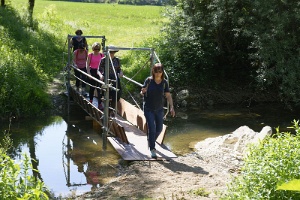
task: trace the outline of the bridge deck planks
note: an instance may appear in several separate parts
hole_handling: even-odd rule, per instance
[[[112,130],[117,137],[113,137],[111,136],[107,137],[109,141],[116,150],[121,156],[125,160],[133,161],[148,160],[157,160],[150,157],[150,151],[148,147],[148,142],[146,130],[146,121],[142,111],[134,106],[123,99],[120,99],[118,106],[118,115],[114,118],[111,119],[115,126]],[[94,98],[93,104],[89,103],[84,96],[81,95],[72,88],[70,92],[76,102],[95,120],[101,125],[102,124],[99,120],[103,113],[97,109],[98,105],[97,98]],[[166,132],[166,127],[164,124],[163,130],[160,136],[157,140],[156,147],[158,160],[165,159],[176,158],[177,156],[173,153],[163,144],[163,140],[165,136]]]
[[[126,120],[122,119],[120,116],[116,116],[115,120],[124,127],[125,133],[127,137],[129,144],[123,143],[119,138],[113,137],[108,137],[108,139],[112,145],[122,157],[125,160],[137,161],[144,160],[156,160],[151,158],[150,153],[150,149],[149,151],[148,144],[147,135],[136,127],[131,124]],[[177,156],[169,150],[166,146],[162,144],[156,143],[156,147],[158,159],[165,159],[176,158]]]

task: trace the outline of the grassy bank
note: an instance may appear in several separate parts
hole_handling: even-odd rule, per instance
[[[80,3],[74,2],[48,1],[36,1],[33,17],[34,23],[33,29],[28,27],[29,23],[27,13],[27,0],[17,0],[11,2],[10,6],[1,9],[0,20],[0,29],[1,37],[0,46],[3,53],[0,60],[0,76],[1,84],[0,104],[1,106],[0,117],[4,119],[9,116],[14,115],[22,117],[27,116],[34,116],[41,113],[41,111],[51,106],[48,96],[45,89],[49,83],[51,84],[53,77],[63,69],[66,63],[64,52],[67,52],[66,44],[67,34],[74,34],[76,29],[82,29],[85,35],[105,35],[107,39],[106,44],[113,44],[117,46],[128,47],[138,47],[141,42],[158,35],[161,26],[165,20],[161,15],[162,7],[152,6],[135,6],[111,4]],[[98,39],[96,39],[88,39],[89,46]],[[124,56],[120,51],[117,56]]]

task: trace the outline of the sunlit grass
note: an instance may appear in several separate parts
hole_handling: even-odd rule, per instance
[[[161,27],[166,19],[162,17],[161,13],[165,7],[153,6],[138,6],[126,5],[110,4],[88,3],[53,1],[36,0],[34,11],[34,17],[38,19],[52,7],[53,13],[59,19],[63,21],[64,27],[61,27],[61,37],[66,38],[68,34],[74,34],[76,29],[82,29],[85,36],[86,35],[106,36],[107,42],[106,44],[114,44],[115,46],[128,47],[136,47],[144,40],[158,35]],[[11,4],[17,4],[18,9],[25,9],[27,6],[28,0],[14,0]],[[98,40],[100,39],[89,39],[89,45]]]

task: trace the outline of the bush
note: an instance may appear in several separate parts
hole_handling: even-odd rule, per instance
[[[0,198],[4,200],[17,199],[36,199],[38,200],[49,199],[46,193],[46,189],[42,181],[33,177],[33,176],[29,175],[29,170],[33,170],[29,158],[25,155],[24,159],[24,163],[17,164],[9,157],[5,154],[1,153],[0,160],[0,172],[1,170],[0,177]]]
[[[12,141],[9,136],[9,134],[5,134],[5,136],[0,145],[0,199],[4,200],[19,199],[33,199],[40,200],[49,199],[47,195],[48,192],[44,185],[42,181],[30,175],[30,171],[34,172],[34,170],[28,156],[26,154],[24,157],[24,161],[21,163],[17,163],[8,156],[6,154],[7,150],[12,146]]]
[[[300,163],[300,134],[299,121],[294,121],[293,129],[295,130],[296,134],[292,134],[287,132],[281,134],[277,128],[276,138],[268,138],[258,146],[251,146],[249,150],[249,154],[246,159],[240,176],[236,177],[228,187],[228,193],[220,199],[232,199],[236,200],[255,199],[272,199],[276,200],[285,199],[300,199],[300,194],[299,192],[283,190],[276,190],[277,185],[296,179],[300,179],[299,169]]]

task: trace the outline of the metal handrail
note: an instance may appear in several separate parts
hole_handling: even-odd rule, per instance
[[[67,40],[68,38],[68,62],[66,68],[68,68],[68,80],[67,84],[70,88],[70,67],[78,71],[86,76],[86,77],[91,79],[102,85],[101,88],[97,86],[94,86],[78,77],[75,74],[74,77],[88,85],[104,91],[104,99],[105,107],[104,105],[103,127],[103,138],[106,138],[107,133],[110,133],[110,128],[108,123],[109,119],[109,98],[109,90],[111,89],[117,92],[119,91],[118,87],[118,83],[117,79],[118,79],[112,60],[109,53],[110,51],[121,50],[127,50],[134,51],[145,50],[151,52],[150,61],[150,66],[153,66],[156,61],[160,62],[159,58],[153,48],[137,48],[133,47],[129,48],[125,47],[119,47],[105,46],[105,36],[81,36],[87,38],[102,38],[103,53],[104,53],[106,57],[105,70],[108,73],[105,73],[104,81],[102,81],[81,70],[73,65],[71,60],[71,56],[70,39],[77,35],[68,35]],[[116,78],[116,87],[113,87],[111,83],[113,80],[109,79],[109,61],[112,65],[113,72]],[[144,85],[140,83],[127,76],[123,75],[122,77],[131,82],[141,87]],[[103,149],[106,149],[106,141],[107,140],[103,139]],[[164,71],[167,82],[169,83],[169,79],[168,74]],[[68,112],[69,108],[70,102],[68,98]],[[166,116],[169,112],[169,104],[167,110]],[[117,103],[113,109],[117,110]],[[70,95],[67,97],[70,98]],[[150,74],[151,76],[151,71]],[[117,94],[116,97],[117,99]]]
[[[90,78],[103,85],[105,84],[104,82],[98,79],[83,71],[73,65],[71,65],[72,68],[76,70]],[[78,77],[74,75],[74,77],[75,77],[86,84],[93,87],[100,89],[102,89],[102,88],[92,85],[89,83],[85,81],[84,81]],[[114,87],[110,85],[112,84],[109,84],[109,88],[110,88],[116,91],[118,91],[120,90]]]

